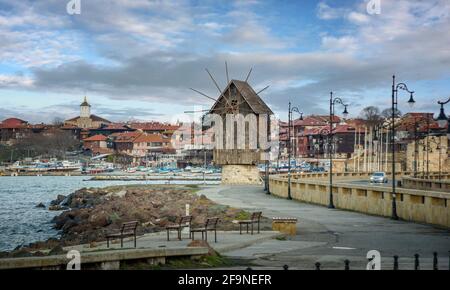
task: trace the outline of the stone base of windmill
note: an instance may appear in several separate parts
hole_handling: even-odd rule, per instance
[[[222,165],[222,176],[221,183],[224,185],[258,185],[262,184],[262,180],[260,176],[260,172],[257,166],[253,165]]]

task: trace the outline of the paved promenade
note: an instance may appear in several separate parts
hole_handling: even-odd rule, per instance
[[[353,268],[363,269],[367,263],[366,255],[369,250],[379,250],[382,257],[382,268],[391,269],[393,264],[393,255],[398,255],[400,269],[413,269],[413,257],[415,253],[420,254],[421,269],[432,269],[432,255],[434,251],[438,252],[440,269],[449,269],[450,231],[436,228],[432,226],[392,220],[391,219],[335,209],[331,210],[325,207],[302,203],[279,198],[265,194],[262,187],[248,186],[204,187],[199,193],[219,203],[250,210],[262,210],[264,216],[271,217],[277,216],[298,218],[297,231],[297,236],[286,241],[268,240],[243,249],[228,252],[227,255],[237,258],[246,259],[257,267],[270,268],[278,268],[287,263],[291,268],[306,269],[314,268],[314,262],[321,262],[323,269],[343,269],[344,259],[349,259]]]
[[[248,234],[239,235],[239,231],[217,231],[217,243],[214,242],[214,232],[208,232],[208,242],[211,247],[222,254],[250,246],[256,243],[274,239],[278,236],[280,236],[280,232],[268,231],[261,231],[261,233],[252,235]],[[189,234],[185,231],[182,235],[182,241],[177,240],[177,232],[171,232],[170,241],[167,241],[167,236],[165,231],[163,232],[157,232],[137,237],[137,248],[154,249],[162,248],[173,249],[181,249],[186,247],[192,241],[189,238]],[[79,245],[65,248],[65,250],[77,250],[81,252],[88,252],[108,249],[106,243],[107,242],[100,242],[93,245]],[[133,238],[126,238],[124,241],[124,248],[134,248],[134,242]],[[120,240],[114,240],[110,245],[110,249],[120,249]],[[201,234],[196,232],[195,239],[201,239]]]

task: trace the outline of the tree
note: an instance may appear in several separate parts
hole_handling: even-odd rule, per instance
[[[64,125],[64,121],[63,119],[59,117],[55,117],[52,122],[52,124],[56,127],[60,127]]]
[[[392,110],[391,108],[387,108],[385,109],[381,112],[381,116],[385,118],[386,119],[391,118],[392,116]],[[400,110],[396,109],[396,112],[395,117],[398,118],[402,116],[402,114]]]
[[[28,153],[31,157],[42,156],[49,157],[66,158],[66,151],[76,150],[80,148],[80,143],[70,132],[57,129],[46,131],[39,133],[30,134],[26,138],[20,139],[20,141],[15,145],[15,149],[19,151],[24,151]]]
[[[378,107],[374,106],[368,106],[363,109],[360,114],[360,117],[366,121],[369,127],[373,127],[382,123],[383,121],[383,119],[380,113],[380,111]]]

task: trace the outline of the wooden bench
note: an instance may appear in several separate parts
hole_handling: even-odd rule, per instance
[[[175,224],[166,226],[167,236],[167,241],[171,240],[170,239],[169,232],[171,231],[175,231],[175,229],[178,233],[178,238],[181,242],[182,239],[181,234],[182,229],[186,227],[187,227],[191,228],[191,224],[192,222],[193,216],[182,216],[177,219],[177,223]],[[191,232],[189,232],[189,238],[191,238]]]
[[[215,237],[215,242],[217,242],[217,225],[219,221],[219,218],[207,218],[207,219],[203,226],[201,227],[196,228],[192,228],[190,232],[191,232],[191,237],[193,241],[194,239],[194,233],[197,232],[201,232],[202,234],[202,241],[204,238],[206,242],[207,241],[208,231],[214,231]]]
[[[262,212],[253,212],[250,219],[248,220],[242,220],[238,221],[240,230],[240,234],[242,234],[242,225],[246,225],[246,230],[248,234],[249,231],[249,225],[251,225],[251,234],[253,235],[254,224],[257,223],[257,229],[259,234],[260,232],[260,221],[262,214]]]
[[[121,248],[123,248],[123,238],[125,237],[134,236],[134,246],[136,249],[136,230],[138,225],[138,221],[133,221],[129,222],[126,222],[122,224],[120,230],[115,232],[108,233],[106,234],[107,244],[108,249],[109,247],[109,240],[111,239],[120,238],[121,242]]]

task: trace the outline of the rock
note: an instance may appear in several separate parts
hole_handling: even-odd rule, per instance
[[[38,204],[37,203],[36,208],[45,208],[45,206],[42,202]]]
[[[69,220],[63,225],[61,229],[62,229],[63,232],[67,232],[71,229],[70,228],[77,226],[77,223],[73,220],[69,219],[71,220]]]
[[[59,205],[50,205],[48,209],[48,210],[53,211],[60,211],[68,209],[69,208],[61,206]]]
[[[48,254],[49,256],[52,255],[60,255],[65,254],[68,252],[66,251],[59,245],[52,248]]]
[[[51,201],[51,205],[60,205],[66,198],[66,196],[62,195],[57,195],[57,198],[55,200]]]

